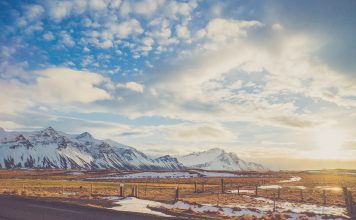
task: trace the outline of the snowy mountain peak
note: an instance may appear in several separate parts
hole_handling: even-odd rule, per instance
[[[50,126],[40,131],[38,134],[43,136],[52,137],[57,137],[61,135],[54,129]]]
[[[124,170],[178,170],[186,168],[197,168],[211,170],[222,170],[261,171],[265,170],[262,165],[250,162],[246,162],[238,158],[236,154],[227,152],[220,148],[213,148],[209,150],[191,154],[177,158],[167,155],[156,158],[151,157],[132,147],[110,140],[101,140],[95,139],[92,135],[87,132],[82,133],[78,135],[72,135],[57,131],[51,127],[46,128],[46,129],[34,132],[9,132],[3,131],[0,140],[0,168],[52,168],[75,169],[112,169],[112,168]]]
[[[166,159],[168,158],[151,158],[134,148],[112,141],[109,142],[95,139],[92,135],[87,132],[77,135],[70,135],[56,130],[51,127],[46,128],[46,129],[34,132],[23,133],[19,132],[14,133],[6,132],[1,136],[5,137],[0,139],[0,168],[52,168],[75,169],[102,169],[111,168],[126,170],[164,170],[181,169],[185,167],[178,162],[176,158]]]
[[[5,133],[6,132],[1,126],[0,129],[0,133]]]
[[[90,133],[86,132],[84,132],[80,134],[75,137],[77,139],[84,139],[89,140],[93,139],[93,137]]]
[[[225,170],[246,171],[264,171],[265,169],[263,166],[255,163],[249,163],[242,160],[234,153],[228,153],[224,150],[220,148],[213,148],[205,151],[194,153],[189,154],[184,156],[178,157],[178,161],[182,162],[186,166],[190,167],[211,170]]]

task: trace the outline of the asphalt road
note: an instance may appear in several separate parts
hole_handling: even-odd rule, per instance
[[[173,219],[177,218],[166,218],[138,213],[122,212],[91,207],[87,207],[58,202],[50,202],[18,197],[4,196],[0,196],[0,220],[98,220],[134,220]]]

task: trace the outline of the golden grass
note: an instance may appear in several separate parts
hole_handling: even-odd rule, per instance
[[[217,204],[221,205],[235,203],[258,203],[258,201],[247,199],[241,195],[233,194],[220,194],[220,178],[197,178],[175,179],[134,179],[97,181],[85,179],[111,174],[115,172],[113,171],[83,172],[83,175],[70,175],[74,171],[52,170],[0,170],[0,193],[39,197],[81,198],[86,199],[99,199],[109,196],[119,196],[119,184],[125,183],[125,196],[131,196],[132,186],[138,186],[138,197],[140,198],[166,202],[173,202],[175,199],[175,187],[179,185],[180,194],[179,199],[185,201],[193,203],[202,203]],[[288,179],[293,176],[299,176],[303,179],[298,182],[284,183],[285,186],[304,186],[308,188],[303,191],[303,202],[318,204],[323,204],[323,190],[315,190],[315,186],[330,186],[335,187],[346,186],[350,188],[354,195],[356,195],[356,176],[339,176],[331,174],[319,174],[302,172],[298,173],[277,172],[257,177],[231,178],[224,178],[225,186],[226,190],[237,189],[238,185],[242,189],[254,190],[256,185],[280,184],[279,181]],[[301,202],[300,190],[293,188],[282,188],[280,200]],[[342,191],[326,191],[327,205],[344,205]],[[275,198],[277,191],[276,189],[258,189],[258,195],[269,198]],[[197,182],[197,187],[198,193],[194,193],[194,182]]]

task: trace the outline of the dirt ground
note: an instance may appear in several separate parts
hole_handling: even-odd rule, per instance
[[[137,196],[142,199],[146,199],[171,203],[176,200],[176,188],[179,187],[179,200],[191,203],[224,205],[234,203],[245,204],[258,203],[258,201],[250,199],[243,195],[255,196],[256,186],[269,186],[278,185],[284,187],[279,190],[280,195],[278,199],[278,189],[272,187],[265,189],[258,188],[257,192],[258,196],[284,201],[299,202],[311,204],[322,204],[336,206],[344,206],[344,201],[342,187],[347,187],[356,196],[356,175],[345,175],[333,172],[279,172],[257,173],[245,173],[243,177],[224,177],[225,194],[221,190],[221,177],[197,178],[174,178],[134,179],[94,180],[93,178],[123,174],[113,170],[97,171],[33,170],[0,170],[0,193],[33,197],[66,198],[88,200],[105,200],[105,198],[119,195],[119,188],[120,184],[124,184],[124,196],[129,196],[133,194],[132,189],[135,185],[138,190]],[[295,182],[279,182],[287,180],[293,177],[300,177],[301,179]],[[229,191],[241,189],[240,195]],[[301,191],[301,187],[306,187],[302,190]]]

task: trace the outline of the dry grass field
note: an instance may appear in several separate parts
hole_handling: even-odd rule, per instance
[[[98,177],[117,175],[117,171],[74,171],[52,170],[0,170],[0,193],[5,194],[12,194],[31,197],[67,198],[100,201],[115,196],[119,196],[119,188],[120,184],[124,184],[124,196],[129,196],[133,195],[132,188],[137,186],[137,198],[158,201],[168,203],[173,203],[176,199],[176,188],[179,187],[179,200],[190,203],[207,204],[221,206],[235,204],[258,205],[262,201],[254,199],[255,195],[256,186],[259,186],[257,193],[259,197],[274,199],[281,201],[295,202],[309,204],[316,204],[330,206],[344,206],[344,202],[343,193],[340,187],[347,187],[356,196],[356,175],[342,175],[330,172],[324,173],[298,172],[274,172],[259,174],[247,175],[243,177],[224,177],[225,194],[221,190],[221,177],[195,178],[153,178],[131,179],[94,179]],[[294,177],[300,177],[299,181],[285,181]],[[275,186],[283,186],[279,190],[280,195],[278,200],[278,190]],[[240,188],[240,195],[235,192]]]

